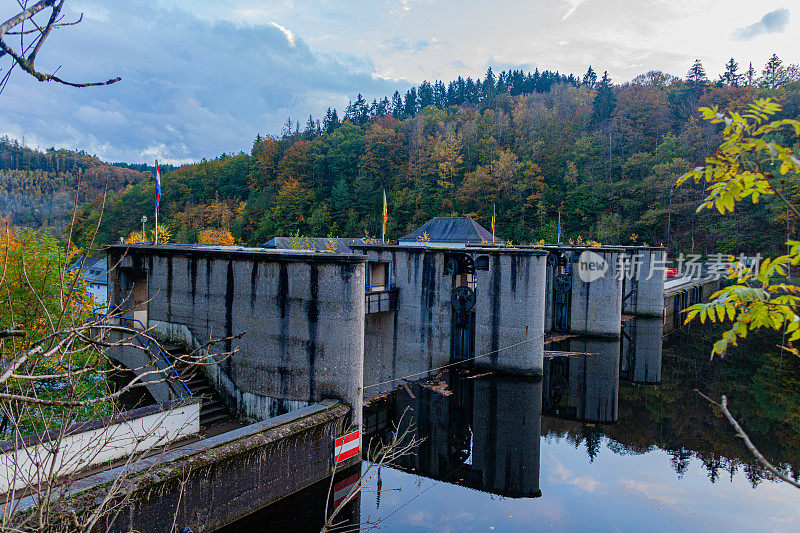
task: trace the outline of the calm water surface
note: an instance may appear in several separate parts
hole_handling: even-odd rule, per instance
[[[716,337],[713,331],[674,332],[663,344],[660,320],[639,320],[626,323],[622,340],[569,339],[547,349],[593,354],[547,358],[542,379],[513,379],[466,368],[432,380],[438,391],[417,383],[371,403],[364,410],[365,438],[386,438],[395,423],[404,426],[413,419],[413,434],[423,440],[416,452],[385,468],[347,512],[352,523],[378,523],[389,531],[635,531],[692,531],[699,530],[800,531],[800,490],[772,479],[752,458],[724,419],[694,392],[696,388],[716,398],[727,393],[732,410],[766,457],[795,478],[800,469],[800,366],[794,356],[780,356],[774,348],[781,338],[755,337],[726,358],[709,361],[709,349]],[[302,518],[302,530],[318,530],[321,525],[308,496],[298,496],[289,507],[266,509],[238,531],[286,522],[289,514]],[[315,493],[314,503],[325,498]]]

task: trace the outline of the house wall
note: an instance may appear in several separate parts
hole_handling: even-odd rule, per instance
[[[200,403],[197,399],[179,403],[168,403],[140,408],[114,417],[108,417],[74,425],[66,428],[63,435],[56,431],[30,435],[19,442],[9,441],[0,444],[0,494],[47,482],[53,471],[58,476],[69,476],[83,469],[146,451],[198,433],[200,429]]]

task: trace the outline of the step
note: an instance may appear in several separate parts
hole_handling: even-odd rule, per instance
[[[228,410],[223,405],[219,405],[211,408],[201,408],[200,416],[202,420],[202,418],[206,418],[210,416],[218,414],[223,413],[227,416],[229,416]]]
[[[208,417],[202,417],[200,422],[202,426],[207,427],[217,422],[221,421],[225,421],[230,419],[230,415],[226,413],[221,413]]]

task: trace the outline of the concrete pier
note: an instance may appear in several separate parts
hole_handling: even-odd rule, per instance
[[[667,261],[666,249],[662,247],[637,247],[624,247],[627,265],[631,265],[634,275],[623,279],[623,314],[639,316],[661,317],[663,313],[663,299],[666,275]]]
[[[544,245],[540,247],[548,252],[545,297],[545,331],[614,338],[618,337],[622,313],[623,275],[620,271],[621,257],[624,251],[622,247],[600,247],[565,245]]]
[[[235,247],[165,245],[107,246],[109,264],[121,265],[108,273],[112,291],[111,306],[139,319],[169,342],[196,347],[210,340],[240,334],[244,336],[213,346],[212,352],[237,351],[217,364],[200,367],[237,413],[252,419],[261,420],[328,398],[338,398],[352,408],[355,423],[359,420],[362,395],[364,324],[365,258],[354,255],[280,251]],[[114,355],[125,365],[128,351],[120,351]]]
[[[511,373],[540,375],[542,371],[546,254],[539,250],[523,250],[508,248],[458,248],[353,244],[353,251],[367,256],[368,285],[366,299],[378,298],[384,293],[391,293],[391,306],[369,306],[365,322],[365,384],[367,396],[374,396],[398,386],[402,378],[418,378],[427,371],[459,361]]]

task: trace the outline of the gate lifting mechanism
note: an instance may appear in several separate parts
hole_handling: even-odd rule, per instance
[[[470,288],[466,286],[458,286],[453,292],[451,299],[451,303],[455,311],[457,327],[469,327],[469,320],[468,313],[474,308],[476,301],[475,292]]]
[[[476,303],[476,294],[474,288],[474,279],[475,265],[473,260],[469,255],[461,253],[453,253],[445,255],[445,265],[444,274],[453,276],[454,286],[451,294],[452,320],[451,359],[455,362],[471,360],[474,356],[475,320],[474,308]]]
[[[548,256],[547,265],[552,269],[553,275],[553,327],[554,331],[562,333],[569,332],[570,326],[571,293],[572,287],[572,262],[568,256],[560,254],[552,253]]]

